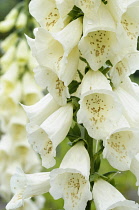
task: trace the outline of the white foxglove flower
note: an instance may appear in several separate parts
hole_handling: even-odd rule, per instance
[[[127,85],[127,89],[125,89],[119,86],[118,88],[113,91],[117,94],[117,97],[118,95],[120,102],[121,100],[121,104],[123,107],[123,113],[125,117],[129,123],[131,127],[138,127],[139,125],[139,101],[135,96],[130,93],[130,89],[128,92],[128,87]]]
[[[21,11],[16,22],[16,25],[15,25],[17,29],[20,29],[25,27],[27,22],[27,14],[26,16],[25,12]]]
[[[40,208],[36,202],[35,200],[35,202],[30,199],[27,199],[24,201],[24,205],[16,210],[32,210],[30,209],[36,210],[40,210],[43,206]]]
[[[135,176],[137,180],[136,185],[137,186],[139,187],[139,157],[139,153],[137,154],[136,154],[134,158],[133,158],[130,166],[130,170]],[[139,188],[138,189],[138,196],[139,194]]]
[[[127,210],[137,210],[139,209],[139,205],[137,204],[135,204],[135,202],[130,200],[126,200],[125,198],[117,189],[107,182],[101,179],[99,179],[94,183],[93,190],[93,195],[95,206],[96,206],[96,210],[118,210],[122,209]]]
[[[91,137],[97,139],[95,140],[105,139],[113,129],[120,118],[121,112],[121,106],[116,96],[113,92],[108,80],[107,79],[100,71],[95,72],[91,70],[85,75],[85,76],[82,82],[81,87],[81,91],[80,108],[77,114],[77,117],[78,123],[83,123],[88,132]]]
[[[54,198],[55,199],[63,198],[64,200],[64,209],[69,210],[84,210],[86,206],[87,202],[87,201],[92,199],[92,196],[90,190],[89,176],[90,170],[90,161],[88,153],[84,146],[83,142],[79,142],[70,149],[66,154],[61,163],[60,168],[56,169],[53,170],[50,174],[50,183],[51,187],[50,189],[50,193]]]
[[[1,78],[1,83],[2,91],[6,93],[4,94],[10,94],[8,93],[12,92],[13,88],[14,88],[16,83],[18,79],[19,72],[19,68],[17,62],[12,62],[11,64],[5,73]]]
[[[10,31],[13,27],[15,23],[18,13],[18,10],[15,8],[13,8],[9,13],[4,20],[0,22],[0,32],[4,33]]]
[[[62,81],[67,85],[71,82],[75,74],[77,70],[78,63],[79,57],[79,53],[77,47],[77,45],[81,36],[82,32],[82,26],[81,19],[75,19],[77,20],[73,21],[69,24],[61,31],[57,33],[51,33],[46,30],[42,28],[38,28],[36,35],[35,41],[28,39],[28,42],[33,52],[33,55],[37,60],[39,64],[48,68],[55,72]],[[70,77],[70,82],[69,80],[66,76],[66,75],[70,68],[70,70],[72,70]]]
[[[136,50],[137,39],[139,34],[139,16],[138,14],[139,2],[135,0],[130,2],[126,4],[126,10],[122,16],[121,21],[122,22],[118,24],[117,31],[118,36],[120,43],[121,41],[121,46],[124,46],[126,48],[128,47],[131,51]],[[133,3],[137,2],[137,5]]]
[[[32,133],[28,135],[29,142],[33,147],[34,150],[41,155],[42,161],[42,165],[47,168],[49,168],[55,165],[55,161],[56,162],[54,158],[56,155],[56,148],[65,138],[69,130],[72,123],[73,111],[73,109],[72,104],[67,104],[67,105],[60,108],[48,117],[40,126],[40,129],[38,125],[38,129]],[[41,138],[41,142],[40,140]]]
[[[80,0],[75,0],[75,2],[76,6],[80,8],[83,12],[85,16],[86,17],[90,19],[92,19],[94,16],[94,12],[96,15],[96,13],[98,9],[101,4],[101,0],[96,0],[98,1],[94,0],[88,0],[84,1]]]
[[[45,96],[39,101],[36,104],[29,106],[22,105],[22,106],[24,109],[30,121],[28,128],[28,131],[29,133],[33,131],[33,127],[35,127],[35,125],[40,126],[46,118],[47,118],[54,112],[59,108],[59,105],[58,105],[50,94],[48,94]]]
[[[139,133],[138,129],[128,128],[122,128],[115,131],[108,137],[104,143],[103,157],[107,159],[112,167],[122,171],[125,171],[130,169],[130,165],[133,158],[139,151],[139,145],[138,143]]]
[[[12,45],[8,50],[0,59],[1,65],[3,72],[6,70],[7,70],[7,68],[10,64],[11,63],[12,63],[15,57],[16,49],[15,45]]]
[[[0,113],[3,115],[8,116],[14,114],[16,111],[18,106],[17,106],[21,98],[21,86],[20,82],[17,82],[15,85],[14,89],[13,90],[9,95],[5,95],[4,93],[1,94],[0,109]]]
[[[116,26],[114,21],[111,15],[107,9],[104,4],[102,4],[99,9],[97,15],[94,15],[94,17],[92,20],[85,18],[84,19],[83,26],[84,24],[83,33],[83,37],[82,37],[80,42],[79,43],[79,48],[83,56],[88,62],[91,68],[92,69],[96,71],[97,70],[102,66],[104,65],[106,61],[111,59],[112,55],[113,55],[120,50],[119,47],[118,42],[115,31],[116,31]],[[98,17],[99,14],[99,19]]]
[[[17,63],[18,61],[19,63],[24,65],[24,64],[28,62],[29,52],[29,48],[27,44],[26,40],[22,39],[19,43],[17,47],[16,54]]]
[[[70,11],[71,11],[74,6],[75,0],[55,0],[57,7],[59,11],[61,17],[64,18],[65,18]]]
[[[16,33],[13,33],[11,34],[1,42],[1,46],[4,51],[6,51],[12,46],[15,44],[18,38]]]
[[[136,70],[139,69],[139,53],[137,52],[133,52],[135,53],[130,53],[126,55],[115,64],[110,71],[110,77],[115,87],[118,87],[121,82],[123,82],[124,78],[131,75],[131,74],[135,73]]]
[[[42,98],[42,95],[40,87],[36,84],[34,79],[33,75],[27,72],[27,73],[24,74],[22,82],[23,93],[23,97],[22,99],[26,105],[31,105],[35,103],[41,98]]]
[[[15,141],[25,141],[26,137],[26,128],[27,118],[22,108],[19,107],[19,108],[15,114],[11,119],[9,122],[8,128],[8,132],[11,136],[14,142]]]
[[[50,187],[49,180],[50,180],[49,176],[49,172],[40,173],[32,174],[24,174],[24,173],[21,169],[17,169],[16,173],[15,174],[11,179],[11,187],[12,191],[15,195],[7,205],[6,208],[8,210],[17,208],[21,207],[24,203],[24,199],[26,199],[32,197],[48,192]]]
[[[63,81],[60,80],[56,74],[49,69],[45,67],[41,66],[38,66],[38,67],[34,69],[35,74],[35,78],[38,85],[42,87],[41,88],[45,89],[47,86],[47,88],[49,92],[53,97],[58,104],[62,106],[66,105],[67,101],[67,98],[70,98],[70,94],[69,93],[68,87],[65,86]],[[68,71],[66,75],[68,80],[72,74],[68,77],[68,74],[73,72],[69,71]]]
[[[41,26],[41,27],[45,28],[49,31],[55,32],[59,31],[64,27],[64,23],[60,16],[58,9],[56,5],[55,1],[51,0],[43,0],[39,1],[35,0],[31,0],[30,4],[29,5],[29,9],[31,14],[37,21]]]

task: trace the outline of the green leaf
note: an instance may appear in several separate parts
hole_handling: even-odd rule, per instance
[[[80,80],[82,81],[83,77],[83,76],[79,70],[77,70],[77,71],[79,75]]]
[[[77,89],[81,83],[76,81],[77,80],[73,80],[69,85],[68,87],[69,89],[69,93],[71,94],[75,92],[76,92]]]
[[[71,21],[72,21],[82,16],[84,16],[84,14],[81,9],[76,6],[74,6],[70,12],[67,14],[72,18]]]
[[[98,180],[100,178],[105,179],[103,180],[108,180],[108,178],[103,175],[100,174],[96,172],[91,175],[90,176],[90,182],[94,182]]]
[[[78,142],[80,141],[84,141],[85,144],[87,144],[86,140],[81,138],[78,138],[73,141],[71,142],[68,142],[68,145],[73,146]]]
[[[101,1],[106,5],[108,2],[109,1],[103,0]]]
[[[81,138],[81,132],[79,127],[77,123],[75,121],[74,124],[75,122],[74,127],[71,127],[68,133],[67,137],[68,137],[70,141],[74,141],[76,139]]]
[[[104,66],[103,66],[98,70],[101,72],[105,75],[107,74],[113,65],[112,64],[110,61],[111,60],[107,60]]]

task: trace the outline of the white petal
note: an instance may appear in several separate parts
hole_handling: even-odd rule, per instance
[[[135,175],[137,180],[136,185],[137,186],[139,186],[139,152],[138,155],[137,153],[133,159],[132,159],[130,167],[130,171]],[[139,190],[138,193],[139,195]]]
[[[76,0],[56,0],[56,4],[60,14],[63,19],[70,11],[71,11],[74,6],[74,1]]]
[[[130,53],[128,54],[122,59],[115,64],[112,68],[110,72],[110,76],[115,87],[118,87],[120,83],[124,80],[125,77],[130,75],[134,73],[135,73],[136,70],[139,69],[139,53],[137,52],[133,52],[135,53]]]
[[[80,42],[79,43],[79,48],[83,56],[88,62],[91,68],[96,71],[102,66],[104,65],[107,60],[111,60],[111,56],[115,55],[114,51],[119,51],[119,50],[116,45],[117,45],[117,40],[116,35],[114,32],[102,30],[100,29],[99,31],[91,32],[86,36],[83,36]]]
[[[94,184],[93,189],[93,196],[95,204],[97,210],[106,210],[110,209],[109,207],[114,204],[120,201],[122,201],[127,200],[124,197],[117,189],[107,182],[101,179],[97,180]]]
[[[54,1],[50,0],[41,0],[43,1],[32,0],[29,5],[29,9],[31,14],[38,22],[43,27],[50,31],[59,31],[64,25],[61,18],[60,19],[59,12],[56,5]]]
[[[63,81],[60,80],[56,74],[49,69],[45,67],[41,66],[39,66],[34,70],[35,74],[35,78],[37,83],[43,88],[47,88],[49,92],[54,98],[55,100],[58,104],[63,106],[64,105],[67,103],[67,98],[69,98],[70,97],[68,87],[65,86]]]
[[[49,94],[47,94],[47,95],[43,97],[40,101],[33,105],[29,106],[22,105],[22,106],[24,109],[30,121],[31,122],[35,124],[39,125],[50,115],[59,108],[59,105],[54,101],[53,97]]]
[[[139,209],[139,205],[134,202],[135,201],[126,200],[124,197],[117,189],[107,182],[101,179],[99,179],[99,180],[95,182],[93,189],[93,196],[96,208],[96,210],[137,210]]]
[[[108,80],[107,80],[103,74],[98,71],[97,72],[89,71],[85,76],[82,82],[81,93],[80,108],[77,114],[77,117],[78,123],[83,123],[87,130],[90,136],[98,140],[103,139],[105,139],[108,135],[113,129],[120,118],[121,112],[121,107],[119,102],[117,98],[113,92],[112,93],[111,87]]]
[[[73,105],[68,103],[67,105],[60,108],[52,114],[42,123],[40,127],[47,133],[49,138],[50,138],[53,143],[54,147],[56,148],[58,144],[62,141],[63,141],[67,134],[69,130],[72,123],[73,111]]]
[[[61,75],[61,70],[63,75],[64,68],[65,70],[68,62],[68,58],[70,60],[68,57],[70,53],[77,44],[81,36],[82,30],[82,26],[81,21],[82,20],[78,19],[74,21],[73,21],[66,27],[61,31],[55,34],[54,33],[50,33],[47,31],[41,28],[39,28],[36,34],[35,44],[37,49],[36,56],[37,61],[38,59],[39,64],[48,68],[55,72],[59,75]],[[76,65],[76,63],[78,59],[78,53],[77,56],[74,61]]]
[[[126,128],[122,128],[124,129],[120,129],[112,133],[108,139],[104,142],[104,147],[105,147],[103,151],[103,156],[108,160],[112,167],[122,171],[129,170],[130,168],[131,161],[135,155],[139,152],[138,139],[139,133],[138,129]]]
[[[35,151],[40,154],[40,155],[42,159],[42,166],[46,167],[44,168],[49,168],[54,166],[56,162],[54,158],[56,155],[55,147],[53,146],[53,142],[49,139],[47,134],[45,133],[43,129],[39,128],[37,130],[28,135],[29,144],[30,143]]]
[[[55,169],[51,172],[50,177],[50,183],[51,185],[50,192],[54,199],[63,198],[65,202],[64,204],[64,208],[68,210],[84,210],[86,206],[87,202],[87,201],[92,199],[92,196],[90,191],[89,174],[90,165],[90,161],[88,153],[83,144],[83,142],[79,142],[69,150],[62,161],[62,162],[59,169]]]
[[[36,85],[33,75],[32,75],[29,73],[25,73],[23,77],[22,83],[23,89],[23,99],[22,99],[26,105],[31,105],[37,102],[42,96],[41,90],[39,86],[37,85]]]
[[[6,208],[8,209],[12,209],[20,207],[23,203],[24,199],[32,197],[38,195],[48,192],[50,187],[49,180],[50,180],[49,176],[49,172],[40,173],[32,174],[24,174],[24,173],[21,169],[17,169],[16,173],[11,179],[11,188],[12,190],[15,194],[11,201],[8,204]]]
[[[98,9],[101,3],[101,2],[100,0],[94,1],[96,0],[89,0],[85,1],[79,0],[75,0],[75,3],[77,7],[78,7],[83,11],[84,15],[91,19],[93,15],[93,17],[94,17],[93,13],[97,12]]]
[[[78,143],[71,148],[66,154],[61,163],[60,168],[65,169],[69,168],[70,169],[74,169],[78,171],[84,176],[85,176],[87,180],[89,178],[90,170],[90,160],[89,155],[87,151],[84,146],[83,142],[80,142]],[[80,163],[80,160],[82,164],[78,164]]]
[[[126,92],[123,88],[119,87],[115,90],[115,91],[119,98],[123,107],[124,115],[128,121],[131,126],[134,127],[138,127],[139,123],[139,101],[134,96],[133,94],[133,97],[130,93],[129,94],[127,89]]]

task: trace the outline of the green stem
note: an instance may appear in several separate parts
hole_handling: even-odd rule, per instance
[[[90,174],[93,174],[94,172],[94,159],[93,154],[94,156],[93,151],[94,142],[93,139],[89,136],[87,131],[85,131],[85,139],[87,140],[88,144],[88,149],[87,147],[90,158]],[[86,208],[86,210],[91,210],[91,208],[92,200],[90,201],[88,201]],[[93,188],[93,181],[91,184],[91,188]]]

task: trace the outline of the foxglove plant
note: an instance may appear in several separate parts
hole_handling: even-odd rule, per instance
[[[43,89],[47,88],[48,94],[35,104],[30,106],[22,105],[30,121],[27,125],[28,139],[33,148],[42,157],[42,166],[49,168],[55,165],[56,147],[67,137],[70,142],[71,148],[64,157],[59,167],[50,171],[49,176],[39,181],[33,174],[25,175],[27,184],[22,178],[18,184],[19,192],[13,190],[15,195],[11,201],[7,206],[7,210],[16,208],[23,203],[22,198],[26,199],[40,193],[44,192],[44,185],[50,186],[48,190],[54,199],[64,198],[64,208],[67,210],[91,210],[92,196],[97,210],[139,209],[139,205],[126,199],[118,190],[109,183],[113,179],[109,176],[114,173],[114,176],[120,172],[130,170],[137,178],[137,185],[138,187],[139,148],[138,143],[139,133],[138,129],[139,123],[139,99],[138,94],[139,90],[138,86],[132,83],[128,77],[139,68],[137,44],[139,21],[138,8],[139,10],[139,0],[117,1],[109,0],[45,0],[31,0],[29,7],[30,12],[40,26],[34,30],[35,39],[26,36],[33,55],[38,63],[38,67],[34,68],[35,80]],[[102,154],[117,171],[111,171],[105,174],[99,172]],[[11,178],[11,187],[16,187],[15,178]],[[28,177],[32,177],[33,180],[28,185]],[[15,203],[19,194],[19,202]],[[11,60],[11,54],[7,56]]]
[[[21,102],[27,105],[30,105],[38,101],[43,95],[40,87],[35,83],[32,68],[34,68],[37,62],[35,60],[32,56],[26,40],[24,34],[29,25],[35,26],[36,24],[32,18],[26,15],[25,10],[25,3],[21,3],[11,10],[11,11],[7,16],[4,21],[0,22],[0,33],[7,33],[3,35],[7,37],[3,41],[2,39],[0,49],[2,53],[0,59],[0,98],[1,96],[0,105],[0,172],[0,197],[4,199],[7,203],[11,198],[13,194],[10,189],[10,177],[14,174],[16,167],[22,167],[25,173],[30,173],[39,172],[41,168],[40,160],[37,154],[35,154],[33,150],[29,144],[27,140],[26,129],[26,125],[28,120],[26,115],[23,109],[18,103]],[[25,206],[21,210],[26,210],[34,206],[33,201],[25,201]],[[44,200],[40,198],[41,200],[38,199],[38,205],[40,202],[40,206],[33,208],[39,210],[44,205]]]

